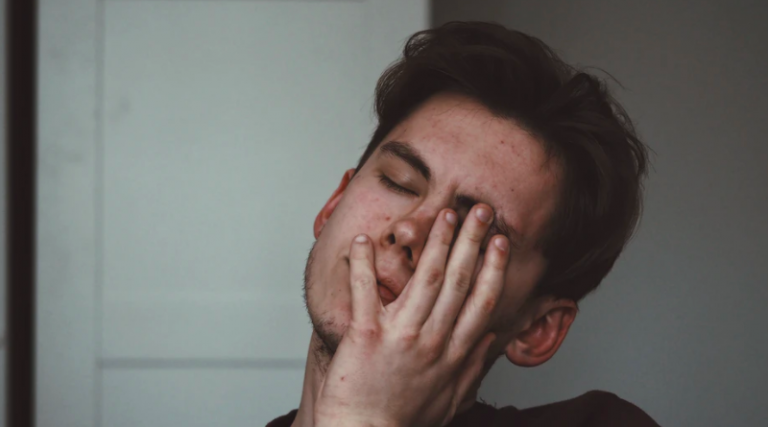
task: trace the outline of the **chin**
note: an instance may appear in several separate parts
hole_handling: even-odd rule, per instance
[[[329,310],[314,310],[310,296],[309,304],[307,306],[309,315],[315,335],[319,338],[320,342],[322,348],[318,349],[330,357],[334,355],[348,327],[350,319],[350,312],[346,309],[339,307],[334,307]]]

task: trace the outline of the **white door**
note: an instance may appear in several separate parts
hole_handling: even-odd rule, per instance
[[[373,130],[372,100],[376,78],[398,55],[407,36],[427,26],[427,0],[293,1],[44,0],[40,1],[37,346],[37,425],[43,427],[258,426],[298,406],[310,328],[302,301],[303,268],[312,243],[312,220],[347,168],[354,166]]]

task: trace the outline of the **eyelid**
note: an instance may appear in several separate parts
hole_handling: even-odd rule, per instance
[[[385,186],[394,191],[406,195],[417,196],[419,195],[415,192],[398,184],[391,179],[383,173],[379,175],[379,181],[385,185]]]

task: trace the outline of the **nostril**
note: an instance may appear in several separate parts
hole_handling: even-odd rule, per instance
[[[390,245],[391,244],[395,244],[395,238],[393,234],[390,234],[387,239]]]
[[[412,261],[413,260],[412,251],[409,247],[405,247],[404,249],[405,249],[408,259]]]

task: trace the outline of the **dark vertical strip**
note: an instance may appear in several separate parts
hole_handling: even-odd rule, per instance
[[[32,427],[34,423],[34,399],[35,263],[36,111],[37,0],[6,0],[7,56],[6,60],[7,116],[6,138],[7,180],[7,235],[8,335],[7,380],[7,425],[15,427]]]

